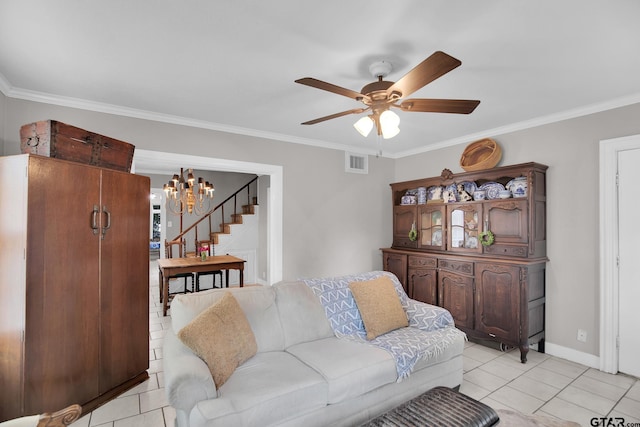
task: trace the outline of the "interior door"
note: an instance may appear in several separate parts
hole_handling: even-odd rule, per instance
[[[92,212],[99,203],[99,169],[74,163],[41,157],[31,156],[29,166],[27,262],[27,297],[25,351],[25,414],[56,410],[74,403],[82,404],[98,396],[98,385],[99,339],[98,310],[99,238],[91,229],[92,220],[98,218]]]
[[[640,310],[638,310],[638,301],[640,301],[640,270],[637,265],[638,261],[638,242],[640,242],[640,225],[637,221],[640,217],[640,200],[637,194],[637,185],[640,180],[640,149],[618,152],[618,174],[619,178],[618,197],[619,233],[619,371],[635,376],[640,378],[640,335],[637,331],[637,327],[640,323]]]
[[[115,171],[103,170],[101,182],[101,222],[100,226],[101,240],[100,312],[101,318],[101,354],[100,391],[104,392],[140,374],[148,368],[149,352],[148,342],[149,290],[149,205],[150,189],[149,178]]]

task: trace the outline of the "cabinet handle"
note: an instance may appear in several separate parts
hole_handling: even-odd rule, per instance
[[[104,240],[106,232],[111,226],[111,213],[108,211],[106,206],[103,206],[103,211],[106,215],[106,222],[102,229],[102,239]]]
[[[93,232],[94,235],[97,235],[99,231],[98,229],[97,220],[97,216],[99,212],[99,208],[96,204],[95,206],[94,204],[93,209],[91,216],[91,228]]]

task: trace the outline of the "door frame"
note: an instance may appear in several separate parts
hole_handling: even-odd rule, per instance
[[[619,327],[619,274],[617,264],[619,236],[617,182],[617,159],[619,152],[635,149],[640,149],[640,135],[629,136],[600,141],[600,166],[599,202],[600,224],[599,228],[600,258],[600,370],[609,373],[617,373],[619,353],[618,345]]]
[[[172,173],[185,165],[198,170],[211,170],[225,172],[249,173],[259,175],[268,175],[270,179],[267,219],[268,236],[267,249],[267,284],[272,285],[282,280],[283,276],[283,166],[205,157],[177,153],[173,153],[136,149],[134,155],[133,172],[150,173]]]

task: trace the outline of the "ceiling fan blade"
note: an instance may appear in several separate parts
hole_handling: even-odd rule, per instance
[[[403,99],[424,86],[452,70],[461,65],[461,61],[441,51],[437,51],[430,56],[410,71],[399,80],[387,89],[387,93],[400,92]]]
[[[331,84],[314,78],[307,77],[296,80],[294,82],[316,88],[330,92],[360,101],[368,98],[367,96],[355,91]]]
[[[345,111],[316,119],[301,123],[303,125],[310,125],[319,123],[325,121],[351,114],[359,114],[365,112],[370,108],[359,108]]]
[[[414,112],[429,112],[448,113],[469,114],[474,111],[476,107],[480,104],[480,100],[468,100],[446,99],[408,99],[401,102],[400,107],[403,111]]]

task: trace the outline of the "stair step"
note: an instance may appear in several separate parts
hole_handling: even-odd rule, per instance
[[[243,214],[251,215],[255,214],[255,210],[254,207],[258,205],[254,203],[254,204],[247,205],[243,205],[242,208]]]

